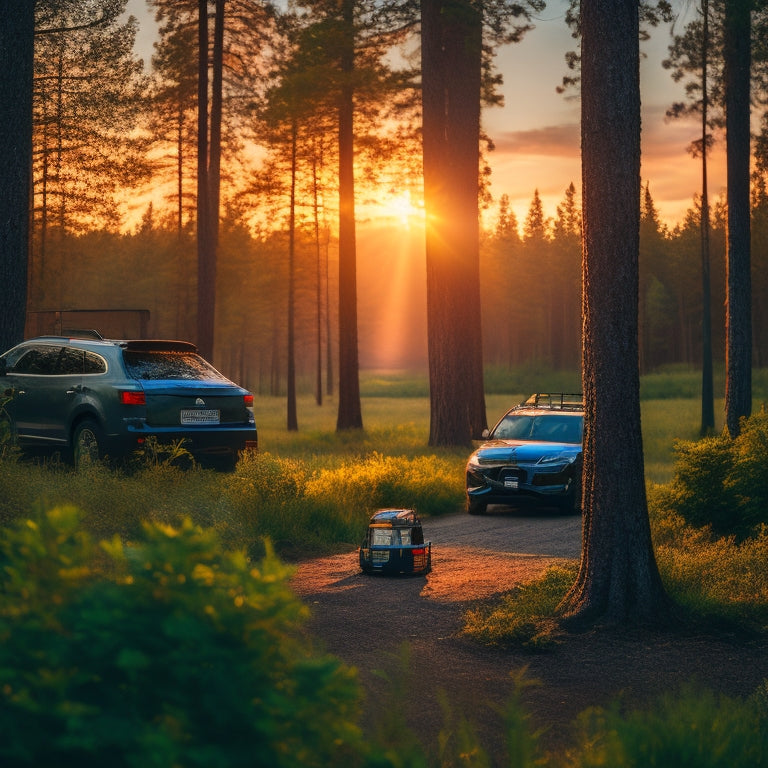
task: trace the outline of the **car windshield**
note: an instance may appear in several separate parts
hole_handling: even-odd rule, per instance
[[[499,439],[510,439],[580,444],[582,440],[583,419],[575,416],[542,415],[536,416],[507,414],[494,430],[493,437]]]
[[[158,351],[131,351],[125,350],[123,356],[129,377],[140,380],[216,380],[224,382],[229,381],[200,356],[190,352]]]

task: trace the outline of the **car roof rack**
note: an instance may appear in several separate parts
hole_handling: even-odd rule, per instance
[[[584,406],[582,393],[536,393],[531,395],[521,403],[519,407],[538,408],[557,410],[583,410]]]
[[[89,339],[102,340],[105,338],[96,329],[66,329],[62,329],[61,336],[63,337],[77,339]]]

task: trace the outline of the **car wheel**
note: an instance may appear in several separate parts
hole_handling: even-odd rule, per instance
[[[564,514],[575,515],[581,513],[581,487],[580,483],[573,484],[565,498],[560,502],[560,508]]]
[[[72,454],[73,462],[76,468],[96,463],[103,458],[105,437],[102,429],[96,421],[87,419],[78,423],[73,433],[72,444]]]
[[[485,513],[487,507],[487,503],[478,501],[468,497],[466,506],[467,512],[472,515],[480,515]]]

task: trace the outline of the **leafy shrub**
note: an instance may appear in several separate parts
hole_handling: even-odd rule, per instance
[[[748,535],[760,525],[768,522],[768,413],[763,411],[743,421],[741,434],[734,440],[725,435],[692,442],[679,442],[675,444],[676,457],[674,478],[670,488],[668,502],[670,509],[677,512],[690,524],[698,527],[710,525],[716,535],[736,534],[741,537]]]
[[[222,481],[222,490],[213,524],[227,544],[256,551],[264,537],[269,537],[285,554],[297,554],[306,549],[316,553],[341,542],[355,542],[360,535],[359,524],[346,510],[337,508],[330,500],[308,497],[306,490],[312,474],[304,462],[276,457],[266,453],[253,454],[242,457],[235,472]]]
[[[668,694],[649,710],[624,713],[617,705],[607,710],[598,708],[588,710],[580,716],[580,745],[569,765],[581,768],[596,768],[600,766],[621,766],[625,768],[644,768],[648,766],[669,766],[697,768],[751,768],[768,765],[768,720],[761,704],[756,698],[745,701],[722,696],[694,687],[689,687],[677,695]]]
[[[733,537],[712,538],[707,528],[695,529],[685,526],[680,516],[654,513],[652,517],[657,561],[662,578],[669,592],[677,604],[684,607],[693,614],[710,619],[717,618],[762,630],[768,629],[768,571],[765,567],[768,557],[768,529],[763,528],[752,537],[739,542]]]
[[[121,766],[324,766],[358,761],[361,737],[354,720],[360,690],[354,673],[331,657],[314,655],[300,630],[307,611],[286,585],[288,572],[270,553],[255,567],[240,552],[223,552],[214,534],[186,522],[177,528],[147,524],[136,543],[124,547],[117,538],[99,546],[81,527],[80,514],[73,508],[60,507],[0,532],[0,560],[6,583],[0,598],[0,764],[7,767],[36,765]]]

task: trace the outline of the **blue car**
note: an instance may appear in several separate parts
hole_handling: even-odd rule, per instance
[[[490,504],[517,506],[555,507],[569,513],[579,513],[581,505],[582,446],[584,423],[583,399],[581,394],[537,393],[508,411],[490,431],[484,434],[485,441],[470,457],[466,467],[466,509],[471,514],[483,514]]]
[[[427,574],[431,569],[431,542],[425,542],[422,525],[413,509],[383,509],[374,513],[370,519],[365,538],[359,550],[359,558],[360,566],[365,573],[404,574]]]

